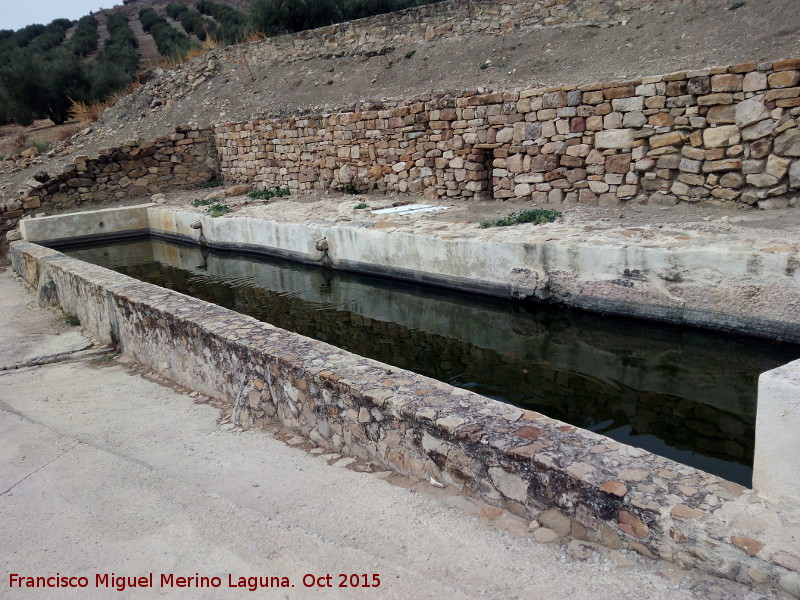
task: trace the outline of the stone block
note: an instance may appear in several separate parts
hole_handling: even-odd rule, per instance
[[[703,167],[703,173],[713,173],[717,172],[742,169],[742,161],[737,159],[723,159],[721,160],[709,160],[704,162]]]
[[[704,95],[712,91],[711,84],[709,77],[694,77],[687,82],[686,91],[687,93],[695,95]]]
[[[767,75],[758,71],[753,71],[744,75],[743,86],[743,92],[749,92],[760,91],[767,88]]]
[[[756,187],[762,188],[766,188],[774,186],[778,184],[779,180],[773,176],[765,173],[761,173],[757,174],[747,174],[746,179],[747,183]]]
[[[722,92],[720,93],[714,93],[697,97],[697,104],[701,106],[711,106],[725,104],[733,104],[733,93]]]
[[[758,140],[757,140],[750,143],[750,158],[757,159],[763,158],[769,155],[772,149],[772,140],[763,138]]]
[[[738,92],[742,91],[743,81],[743,76],[739,74],[719,74],[711,77],[711,92]]]
[[[492,467],[488,469],[489,476],[496,488],[505,496],[510,499],[519,501],[524,503],[527,499],[527,482],[518,476],[508,472],[501,468],[497,467]]]
[[[633,111],[624,113],[622,125],[627,128],[639,128],[647,124],[647,118],[642,111]]]
[[[735,110],[735,122],[741,128],[743,128],[763,120],[769,118],[769,112],[765,105],[765,96],[759,95],[738,103]]]
[[[793,188],[800,188],[800,160],[795,160],[791,165],[789,169],[789,186]]]
[[[789,71],[784,71],[773,73],[768,76],[768,83],[770,88],[784,88],[796,86],[800,81],[800,71],[788,70]]]
[[[702,162],[698,160],[693,160],[685,157],[680,160],[679,167],[680,171],[684,172],[697,174],[702,172]]]
[[[770,155],[767,160],[765,173],[779,179],[783,178],[789,169],[790,160],[776,155]]]
[[[558,91],[554,92],[548,92],[542,95],[543,108],[559,108],[567,105],[567,97],[565,91]]]
[[[743,174],[747,175],[748,174],[760,173],[764,171],[766,161],[762,160],[753,160],[752,159],[743,161],[741,169]]]
[[[742,137],[745,141],[754,141],[763,138],[772,134],[774,127],[774,121],[770,118],[764,120],[749,126],[742,129],[741,133]]]
[[[571,522],[569,518],[556,508],[550,508],[539,515],[538,520],[541,525],[554,531],[560,535],[565,536],[569,535],[571,531]]]
[[[658,158],[656,166],[657,169],[678,169],[680,165],[681,161],[681,156],[678,154],[666,154]]]
[[[708,128],[703,131],[703,140],[705,148],[714,148],[725,147],[738,144],[741,139],[739,128],[735,125],[725,125],[711,128]]]
[[[783,132],[775,138],[774,147],[774,152],[780,155],[787,156],[796,157],[800,156],[800,130],[797,126]]]
[[[628,97],[635,95],[635,86],[621,86],[619,87],[603,89],[603,93],[605,100],[610,100]]]
[[[640,111],[644,109],[644,98],[637,96],[632,97],[613,99],[612,104],[614,111],[625,112],[636,111]]]
[[[652,148],[658,148],[673,145],[678,145],[683,144],[686,140],[686,135],[680,131],[675,131],[650,137],[650,144]]]
[[[618,154],[609,156],[606,158],[605,167],[606,172],[613,173],[619,173],[623,174],[629,171],[632,159],[632,154]]]
[[[720,179],[719,184],[726,188],[737,189],[741,188],[744,184],[744,176],[738,173],[730,172],[723,175]]]
[[[718,106],[714,106],[710,108],[706,116],[707,122],[711,124],[727,124],[736,122],[735,114],[736,110],[734,105],[720,105]]]
[[[530,172],[539,173],[550,171],[557,167],[557,159],[555,155],[538,155],[531,158]]]

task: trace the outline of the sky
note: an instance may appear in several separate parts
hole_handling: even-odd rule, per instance
[[[46,24],[58,18],[67,18],[75,20],[87,14],[91,11],[96,11],[102,8],[109,8],[117,4],[122,4],[121,0],[0,0],[0,30],[7,29],[16,30],[34,23]]]

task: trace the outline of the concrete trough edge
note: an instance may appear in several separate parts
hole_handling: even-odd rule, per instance
[[[247,428],[277,421],[328,449],[374,462],[401,473],[430,477],[527,519],[535,516],[558,533],[677,562],[749,584],[785,584],[794,574],[791,559],[800,553],[782,531],[778,505],[769,506],[750,490],[703,472],[530,411],[520,409],[286,331],[210,303],[139,281],[28,242],[14,242],[11,247],[12,268],[37,290],[39,300],[75,314],[90,333],[175,382],[231,403],[234,421]],[[750,532],[737,518],[757,510],[772,515],[769,531]]]
[[[506,241],[496,233],[494,239],[446,238],[406,232],[343,225],[291,223],[248,217],[213,218],[197,212],[161,207],[147,208],[150,232],[198,243],[202,232],[202,243],[214,248],[261,253],[348,271],[378,275],[486,295],[561,304],[595,312],[619,315],[800,343],[800,270],[791,270],[798,251],[762,252],[752,248],[686,248],[652,247],[631,242],[624,245],[561,239],[528,242]],[[314,242],[324,238],[330,248],[325,252],[316,250]],[[199,224],[201,229],[192,229],[190,224]]]

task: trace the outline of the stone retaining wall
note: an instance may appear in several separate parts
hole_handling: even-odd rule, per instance
[[[189,125],[176,126],[171,135],[149,140],[130,141],[117,148],[101,149],[97,157],[77,156],[73,165],[56,175],[50,175],[44,172],[27,181],[18,198],[0,201],[0,231],[12,230],[24,215],[34,211],[67,209],[84,204],[105,204],[111,201],[150,194],[210,181],[218,175],[211,130],[197,130]]]
[[[771,518],[743,487],[533,412],[518,409],[449,385],[340,350],[194,298],[153,286],[29,243],[14,242],[11,252],[14,269],[38,289],[39,298],[78,316],[86,330],[172,380],[232,403],[234,420],[247,428],[276,420],[315,441],[321,447],[374,462],[400,472],[438,480],[526,518],[535,517],[558,533],[701,567],[715,573],[750,584],[775,583],[790,591],[796,582],[798,557],[784,527],[770,526]]]
[[[215,130],[221,171],[226,179],[270,186],[286,185],[295,190],[348,186],[364,191],[371,189],[421,193],[428,197],[531,198],[537,202],[557,205],[568,203],[612,205],[628,201],[665,205],[699,201],[766,208],[800,205],[800,127],[800,58],[769,63],[754,63],[651,77],[637,80],[487,94],[473,92],[425,97],[392,104],[364,104],[359,111],[261,120],[216,125]]]
[[[290,56],[294,59],[304,59],[320,56],[337,56],[367,54],[381,54],[400,45],[479,32],[486,34],[500,35],[516,28],[564,27],[587,25],[606,26],[618,25],[629,19],[629,12],[639,10],[651,10],[655,7],[667,8],[671,5],[680,4],[681,0],[566,0],[449,0],[400,11],[272,38],[251,49],[253,56],[268,59]]]

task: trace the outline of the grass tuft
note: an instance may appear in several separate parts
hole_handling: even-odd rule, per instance
[[[287,196],[291,193],[289,188],[277,188],[277,187],[273,190],[268,189],[258,190],[253,190],[247,195],[251,198],[256,199],[269,200],[275,197]]]
[[[209,189],[219,187],[223,184],[221,181],[215,179],[211,181],[196,184],[196,188],[201,189]]]
[[[493,220],[485,220],[481,222],[480,227],[484,228],[509,226],[524,223],[528,223],[539,224],[552,222],[561,217],[563,213],[544,209],[531,209],[516,213],[512,213],[499,219]]]
[[[218,217],[231,212],[231,210],[228,206],[224,204],[218,203],[219,204],[214,204],[210,206],[207,210],[212,217]]]

